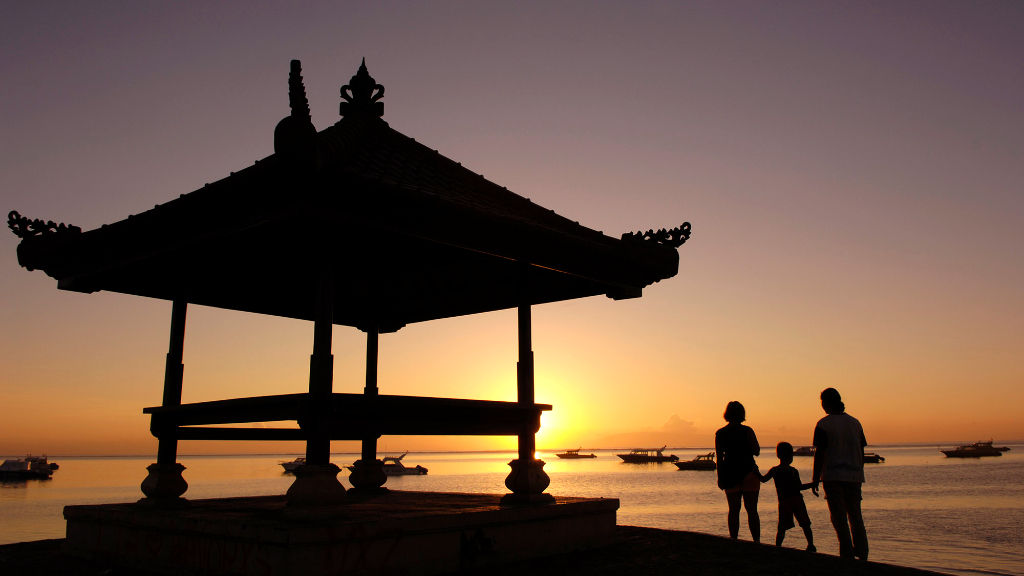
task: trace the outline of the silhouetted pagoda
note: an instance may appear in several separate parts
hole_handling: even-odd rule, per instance
[[[386,480],[375,452],[380,435],[518,435],[519,455],[506,482],[511,503],[545,501],[548,479],[533,451],[541,413],[552,406],[535,403],[531,335],[531,305],[598,295],[619,299],[641,297],[642,288],[678,273],[678,247],[689,237],[689,223],[675,230],[609,236],[581,225],[508,190],[389,127],[382,117],[384,88],[371,78],[364,63],[342,92],[341,121],[317,133],[312,123],[298,61],[292,61],[289,88],[291,114],[279,123],[274,134],[274,154],[223,179],[135,216],[89,231],[9,214],[9,227],[23,239],[17,249],[21,266],[41,270],[58,280],[58,289],[89,293],[104,290],[173,301],[171,333],[162,406],[144,409],[152,416],[151,432],[159,439],[159,455],[142,486],[147,502],[162,506],[186,505],[180,496],[188,489],[175,458],[178,440],[305,440],[306,461],[288,492],[288,507],[321,507],[343,503],[346,494],[329,459],[330,440],[361,440],[363,449],[350,480],[356,491],[380,491]],[[378,337],[412,323],[518,307],[519,315],[518,402],[380,395],[376,382]],[[314,336],[308,393],[181,404],[183,338],[187,303],[312,321]],[[366,384],[363,394],[335,393],[332,386],[331,324],[355,327],[367,334]],[[299,428],[223,428],[216,425],[296,420]]]

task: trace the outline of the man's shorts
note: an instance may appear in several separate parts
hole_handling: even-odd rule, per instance
[[[798,494],[779,501],[779,530],[784,531],[794,527],[794,516],[801,527],[809,527],[811,523],[807,511],[802,495]]]
[[[731,488],[725,489],[725,494],[740,493],[758,493],[761,485],[760,478],[756,472],[749,472],[739,484]]]

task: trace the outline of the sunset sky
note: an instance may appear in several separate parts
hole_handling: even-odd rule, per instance
[[[339,92],[365,57],[370,74],[386,88],[384,118],[392,127],[510,190],[608,235],[693,223],[693,237],[680,250],[680,274],[645,289],[643,298],[616,302],[602,296],[534,308],[537,401],[554,404],[537,439],[540,448],[709,445],[727,401],[741,400],[762,443],[809,443],[825,386],[836,386],[873,443],[1024,439],[1024,2],[928,2],[598,2],[6,3],[0,28],[0,210],[94,229],[195,190],[272,153],[274,125],[288,113],[287,78],[290,59],[301,59],[314,124],[320,130],[338,121]],[[57,290],[55,280],[17,265],[15,234],[2,233],[0,253],[0,454],[155,454],[143,407],[160,404],[171,303],[112,293],[82,294]],[[516,315],[505,311],[409,326],[380,338],[381,393],[515,401]],[[186,331],[184,402],[306,391],[312,323],[191,306]],[[334,328],[335,392],[362,391],[365,335],[353,328]],[[512,448],[514,438],[384,438],[381,450]],[[300,451],[299,443],[185,443],[180,453]]]

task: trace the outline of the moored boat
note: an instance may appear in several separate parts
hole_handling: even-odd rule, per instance
[[[280,464],[284,469],[286,473],[290,472],[294,472],[295,469],[305,464],[305,457],[297,457],[294,461],[284,462],[280,462]]]
[[[714,452],[710,452],[704,455],[697,455],[694,459],[687,461],[680,461],[674,462],[675,466],[680,470],[704,470],[713,471],[717,469]]]
[[[53,475],[53,470],[47,463],[45,457],[30,457],[23,460],[19,458],[15,459],[6,459],[0,467],[0,479],[48,479]]]
[[[631,450],[628,454],[617,454],[617,456],[627,463],[650,463],[673,462],[677,461],[678,457],[674,455],[665,456],[663,453],[667,446],[664,446],[658,449],[652,449],[639,448]]]
[[[557,453],[555,454],[558,458],[567,459],[596,458],[596,455],[592,453],[590,454],[581,454],[578,452],[582,449],[578,448],[576,449],[567,449],[562,453]]]
[[[30,453],[26,458],[30,465],[41,466],[49,467],[51,470],[55,470],[59,469],[59,465],[56,463],[50,463],[47,461],[47,457],[46,453],[41,456],[32,456]]]
[[[793,456],[814,456],[815,452],[815,446],[801,446],[795,448],[793,452]]]
[[[871,453],[865,452],[863,455],[863,463],[884,463],[885,461],[884,457],[876,453]]]
[[[967,458],[1001,456],[1003,451],[1008,451],[1009,447],[997,447],[993,446],[993,441],[985,442],[976,442],[970,445],[962,445],[948,450],[940,449],[940,451],[948,457]]]
[[[413,475],[427,475],[428,469],[419,465],[412,467],[404,465],[401,461],[408,454],[408,450],[407,452],[397,457],[389,457],[385,456],[383,459],[383,469],[386,475],[390,476]]]
[[[414,467],[404,465],[401,460],[409,453],[407,452],[397,457],[385,456],[382,460],[383,464],[382,469],[386,476],[421,475],[427,475],[428,469],[422,466],[418,465]],[[347,466],[348,470],[353,471],[355,466]]]
[[[975,442],[972,446],[979,449],[988,449],[997,451],[1001,452],[1005,452],[1010,450],[1010,448],[1005,446],[994,446],[993,440],[990,440],[986,442],[980,442],[982,441]]]

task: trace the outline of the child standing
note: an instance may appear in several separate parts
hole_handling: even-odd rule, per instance
[[[813,487],[812,483],[801,484],[798,470],[792,467],[793,455],[793,446],[787,442],[782,442],[777,445],[777,455],[781,464],[770,469],[767,474],[760,477],[762,483],[774,478],[779,502],[779,523],[775,546],[781,546],[787,529],[794,527],[794,516],[803,530],[807,540],[807,551],[816,552],[810,525],[810,521],[803,498],[800,491]]]

